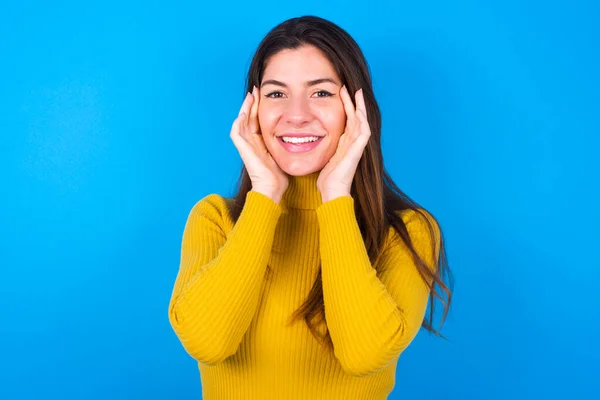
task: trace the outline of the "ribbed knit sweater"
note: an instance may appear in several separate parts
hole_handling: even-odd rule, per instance
[[[429,290],[417,271],[412,257],[397,233],[391,227],[379,262],[387,264],[383,273],[377,273],[370,262],[354,211],[354,199],[347,195],[323,203],[316,186],[318,173],[290,178],[289,186],[279,203],[258,192],[249,191],[237,223],[232,221],[227,204],[229,199],[212,193],[196,203],[189,214],[183,234],[180,265],[169,306],[169,321],[185,350],[198,362],[204,400],[234,399],[312,399],[386,399],[394,387],[397,361],[420,329],[427,306]],[[287,326],[288,318],[305,300],[317,276],[320,262],[326,322],[334,347],[333,352],[327,350],[313,337],[303,320]],[[417,250],[429,265],[433,265],[431,241],[424,219],[411,209],[400,213]]]

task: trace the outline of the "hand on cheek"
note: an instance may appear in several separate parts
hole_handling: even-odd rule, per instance
[[[243,161],[252,183],[252,190],[261,193],[272,198],[274,201],[279,202],[288,185],[288,178],[271,156],[267,149],[264,139],[260,132],[258,117],[259,90],[255,87],[252,93],[248,93],[243,103],[238,117],[234,122],[231,130],[230,137],[238,150]]]
[[[370,137],[371,133],[367,117],[367,113],[362,88],[355,93],[356,109],[345,86],[343,86],[340,93],[346,115],[346,123],[344,131],[340,137],[338,143],[335,153],[319,174],[317,185],[318,189],[321,193],[323,203],[341,196],[350,196],[352,182],[359,162]]]

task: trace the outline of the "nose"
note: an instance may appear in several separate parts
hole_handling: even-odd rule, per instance
[[[286,106],[284,114],[286,122],[292,125],[298,126],[302,126],[307,123],[311,121],[312,115],[310,107],[309,100],[301,96],[297,96],[295,97],[291,97]]]

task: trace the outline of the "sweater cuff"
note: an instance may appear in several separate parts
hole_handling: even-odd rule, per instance
[[[354,198],[350,196],[341,196],[321,204],[316,210],[318,220],[321,232],[326,231],[327,234],[331,233],[335,236],[341,234],[345,236],[350,232],[355,232],[356,230],[357,224],[354,207]]]
[[[340,213],[348,212],[350,209],[354,214],[354,198],[350,196],[340,196],[336,198],[328,201],[318,206],[316,210],[319,215],[329,217],[337,215]]]
[[[256,226],[264,226],[265,223],[271,223],[276,224],[279,218],[284,211],[282,207],[271,198],[259,192],[249,191],[246,196],[246,200],[239,218],[243,218],[254,222]]]

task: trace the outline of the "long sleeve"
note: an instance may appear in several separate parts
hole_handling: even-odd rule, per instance
[[[209,195],[197,203],[190,212],[185,227],[182,241],[180,266],[169,305],[169,322],[188,353],[197,360],[208,365],[214,365],[235,353],[257,309],[261,288],[270,254],[277,222],[283,210],[276,202],[261,193],[250,191],[247,195],[244,207],[236,223],[227,235],[223,229],[224,221],[224,200],[216,194]]]
[[[354,212],[354,199],[349,196],[342,196],[322,204],[317,210],[319,226],[323,292],[327,325],[334,345],[334,352],[344,370],[353,376],[365,376],[376,372],[387,366],[390,361],[395,360],[414,338],[420,329],[427,307],[429,289],[419,274],[409,251],[394,230],[397,240],[389,240],[379,262],[386,264],[384,272],[379,278],[370,262]],[[424,219],[411,209],[404,221],[418,254],[431,266],[434,258],[431,250],[431,240]]]

